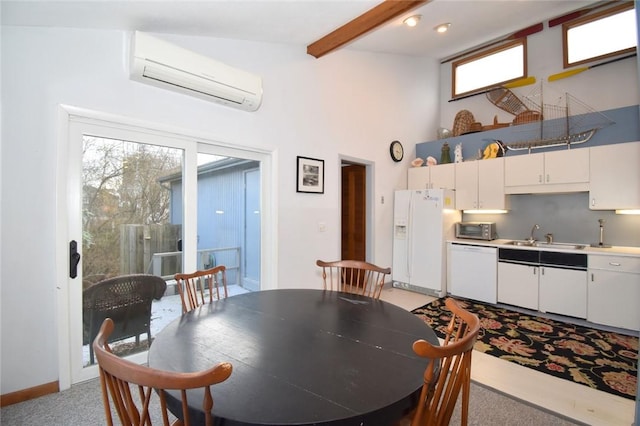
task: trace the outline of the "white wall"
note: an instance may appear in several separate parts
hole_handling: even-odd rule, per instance
[[[354,52],[344,49],[318,60],[306,55],[304,46],[289,46],[206,38],[157,35],[168,40],[231,65],[264,76],[263,107],[256,113],[242,112],[128,80],[127,65],[128,34],[112,31],[9,27],[2,27],[2,140],[1,175],[2,189],[1,266],[1,394],[5,394],[58,380],[56,286],[67,284],[55,282],[56,269],[68,266],[55,264],[56,160],[59,104],[66,104],[206,133],[219,141],[277,151],[279,169],[277,170],[278,272],[280,287],[318,287],[320,283],[314,262],[318,258],[338,258],[340,245],[340,155],[361,159],[375,164],[375,263],[391,265],[391,234],[393,190],[406,187],[406,170],[415,153],[415,143],[426,140],[437,129],[438,115],[437,91],[439,64],[422,59]],[[325,159],[325,195],[295,193],[295,157],[299,155]],[[389,142],[397,139],[404,143],[406,152],[403,164],[392,163],[388,153]],[[318,221],[327,223],[327,233],[318,233]]]
[[[510,89],[521,99],[539,89],[539,84],[543,83],[543,97],[553,93],[559,95],[566,92],[575,97],[596,111],[602,111],[610,109],[635,105],[639,104],[638,76],[638,62],[632,58],[594,68],[573,76],[551,82],[546,81],[548,77],[564,71],[562,61],[562,35],[561,26],[550,28],[545,25],[544,30],[528,37],[527,43],[528,59],[528,75],[536,77],[536,84]],[[451,63],[449,62],[440,66],[441,75],[440,96],[441,110],[439,126],[452,129],[456,114],[463,109],[469,110],[474,116],[475,120],[485,125],[493,124],[494,116],[498,116],[499,123],[510,123],[515,117],[494,105],[482,94],[458,101],[451,102]],[[437,134],[431,134],[425,141],[437,140]]]

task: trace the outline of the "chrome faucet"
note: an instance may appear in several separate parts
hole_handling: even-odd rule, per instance
[[[535,242],[537,240],[534,238],[534,234],[535,230],[540,229],[540,227],[538,224],[534,224],[534,225],[532,228],[529,239],[527,241],[531,243]]]

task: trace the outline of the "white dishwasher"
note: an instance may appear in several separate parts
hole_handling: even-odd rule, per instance
[[[448,243],[448,292],[452,295],[493,304],[497,303],[497,248],[461,243]]]

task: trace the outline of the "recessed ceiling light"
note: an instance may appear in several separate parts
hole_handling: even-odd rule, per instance
[[[421,15],[412,15],[404,20],[403,23],[408,26],[410,27],[414,27],[417,25],[421,18]]]
[[[443,33],[447,32],[451,25],[451,23],[445,23],[439,25],[434,28],[438,33]]]

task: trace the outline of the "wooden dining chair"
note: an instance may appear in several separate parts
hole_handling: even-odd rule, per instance
[[[186,274],[177,274],[174,276],[181,299],[183,313],[189,312],[193,309],[206,303],[207,298],[210,304],[213,301],[228,297],[226,274],[226,268],[223,264],[218,266],[208,269]]]
[[[413,345],[413,350],[417,355],[427,358],[428,362],[424,374],[424,383],[422,388],[418,405],[415,410],[399,422],[395,426],[445,426],[449,424],[458,397],[462,390],[461,407],[461,425],[466,426],[468,422],[468,413],[471,372],[471,361],[473,348],[478,336],[480,328],[480,321],[476,315],[463,309],[454,299],[448,298],[445,302],[452,314],[451,319],[446,330],[446,335],[441,346],[435,346],[424,340],[417,340]]]
[[[190,425],[190,416],[187,395],[188,389],[202,389],[204,393],[202,408],[204,415],[204,424],[213,426],[213,402],[211,386],[223,382],[231,375],[232,367],[230,363],[222,362],[204,371],[183,373],[163,371],[136,364],[113,354],[107,341],[114,328],[114,322],[108,317],[103,323],[93,343],[94,351],[98,362],[103,402],[107,425],[112,426],[113,422],[111,402],[122,425],[152,425],[152,420],[162,417],[162,425],[168,426],[170,417],[166,399],[165,390],[179,390],[181,397],[181,417],[170,424],[177,425]],[[159,400],[160,413],[150,413],[151,398],[155,394]]]
[[[345,260],[326,262],[321,260],[317,260],[316,265],[322,268],[323,288],[326,290],[331,290],[340,291],[372,297],[378,300],[387,277],[391,272],[391,268],[382,268],[373,264],[363,261],[349,260]]]

